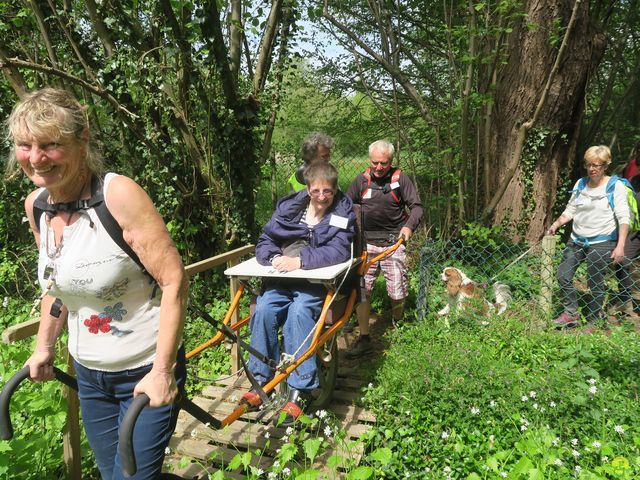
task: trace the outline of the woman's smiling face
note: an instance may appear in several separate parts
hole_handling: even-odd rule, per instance
[[[312,182],[308,188],[311,203],[315,210],[316,214],[324,214],[332,205],[336,191],[335,190],[330,183],[324,180],[317,180]]]
[[[16,138],[15,147],[15,154],[21,168],[30,180],[37,186],[49,189],[62,189],[71,184],[78,178],[78,174],[86,169],[86,157],[87,149],[86,144],[75,139],[60,139],[53,135],[42,136],[38,139],[31,135],[26,135],[20,138]]]

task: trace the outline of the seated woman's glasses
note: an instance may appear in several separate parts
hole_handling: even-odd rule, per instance
[[[329,189],[322,190],[314,189],[309,192],[309,194],[313,197],[319,197],[321,194],[326,197],[330,197],[334,195],[335,192],[333,190]]]

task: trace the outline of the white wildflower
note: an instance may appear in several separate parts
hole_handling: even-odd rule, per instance
[[[268,478],[269,480],[273,480],[277,479],[278,475],[278,473],[272,471],[268,473]]]
[[[535,403],[531,406],[536,410],[538,410],[539,406],[538,403]]]
[[[374,385],[372,384],[374,383],[369,383],[368,386],[369,389],[372,389]]]
[[[608,412],[608,408],[604,407],[606,408],[603,408],[603,412],[606,413]]]
[[[543,406],[540,407],[540,412],[542,413],[546,411],[545,407]]]
[[[578,443],[578,439],[576,438],[572,438],[574,439],[571,439],[570,443],[574,446],[576,446]]]
[[[288,442],[289,438],[287,435],[284,436],[280,439],[284,442]]]
[[[446,475],[450,474],[452,470],[449,466],[445,466],[443,470],[443,473]]]
[[[529,426],[529,424],[528,420],[527,420],[523,417],[520,418],[520,423],[526,426]]]
[[[559,444],[559,438],[557,437],[552,441],[552,445],[557,447]]]
[[[595,385],[597,381],[595,380],[597,379],[592,378],[591,377],[588,381],[589,384],[594,385]]]
[[[622,426],[618,425],[615,425],[614,428],[615,432],[619,434],[624,434],[624,430]]]
[[[508,476],[509,475],[505,472],[501,472],[500,475],[503,478],[507,478]]]
[[[601,447],[601,443],[597,440],[592,443],[592,447],[596,448],[600,448]]]
[[[523,395],[521,398],[522,403],[523,402],[527,402],[529,398],[527,395]]]
[[[529,397],[532,399],[536,398],[536,394],[537,395],[535,391],[530,391],[529,393]]]
[[[449,436],[448,432],[444,431],[441,434],[441,438],[443,439],[447,439]]]
[[[571,452],[574,457],[577,458],[580,456],[580,452],[576,451],[578,450],[573,449],[572,452]]]
[[[549,405],[551,408],[555,408],[556,407],[556,403],[553,401],[551,401]]]
[[[279,460],[275,460],[273,464],[274,469],[275,468],[279,468],[280,466],[280,462]]]
[[[491,400],[489,404],[492,408],[496,407],[497,403],[493,400]]]
[[[331,437],[332,432],[333,434],[331,427],[327,426],[326,426],[323,431],[324,435],[327,437]]]
[[[282,473],[284,477],[289,476],[291,472],[289,468],[288,467],[284,467],[286,468],[283,468]]]
[[[583,468],[578,465],[576,465],[575,468],[576,473],[580,473],[580,472],[582,469]]]
[[[316,413],[316,414],[319,419],[323,419],[325,418],[327,414],[326,410],[318,410]]]
[[[7,307],[9,303],[9,299],[6,295],[3,299],[2,306],[3,308],[7,308]]]
[[[607,456],[602,456],[602,462],[606,462],[605,463],[609,461],[609,457]]]
[[[265,439],[269,439],[270,437],[270,432],[268,431],[264,433],[264,437]]]
[[[522,426],[521,424],[520,430],[523,432],[527,430],[527,426],[523,424]]]
[[[262,469],[258,468],[255,470],[254,471],[255,475],[258,477],[262,476],[264,472]]]
[[[171,451],[169,447],[167,446],[165,449],[164,453],[166,454],[164,455],[170,455]]]
[[[595,386],[591,386],[588,390],[591,395],[595,395],[597,391],[597,387]]]
[[[470,409],[472,415],[478,415],[480,413],[480,409],[474,406]]]
[[[285,432],[287,436],[288,435],[291,435],[294,431],[292,427],[290,426],[288,427],[287,427]]]
[[[557,458],[553,461],[554,465],[558,466],[562,466],[563,463],[561,459]]]

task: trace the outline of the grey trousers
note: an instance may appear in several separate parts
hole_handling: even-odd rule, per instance
[[[605,292],[604,276],[611,262],[610,255],[616,244],[616,241],[607,241],[586,246],[570,241],[563,252],[563,258],[558,268],[557,277],[562,298],[562,302],[565,312],[574,315],[578,314],[578,298],[576,289],[573,283],[574,276],[580,264],[586,260],[587,268],[587,282],[592,295],[583,312],[588,321],[594,321],[601,318]]]

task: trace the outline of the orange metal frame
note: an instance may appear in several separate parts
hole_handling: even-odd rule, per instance
[[[340,318],[328,327],[324,329],[326,318],[336,289],[328,288],[320,315],[316,323],[312,339],[309,348],[293,362],[275,375],[273,379],[262,387],[266,394],[272,391],[284,380],[303,362],[313,355],[339,331],[351,316],[357,295],[357,287],[351,288],[344,311]],[[372,265],[395,252],[404,241],[401,237],[395,244],[372,259],[368,259],[367,250],[363,251],[360,257],[360,261],[357,265],[357,273],[361,278]],[[232,315],[238,308],[245,286],[241,283],[222,322],[236,332],[250,321],[250,314],[233,324],[229,325]],[[226,336],[219,330],[212,338],[186,354],[186,358],[190,359],[207,348],[220,344]],[[222,428],[232,423],[247,411],[248,405],[242,403],[222,421],[220,427]]]

